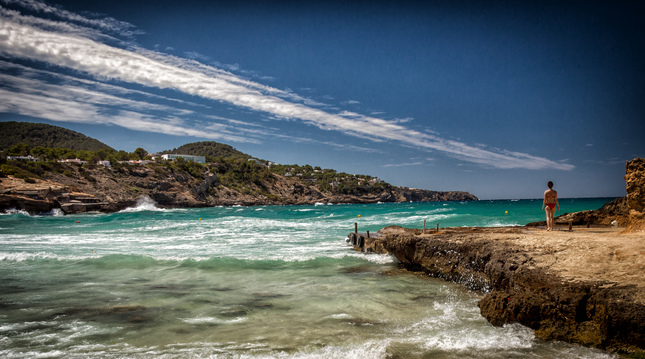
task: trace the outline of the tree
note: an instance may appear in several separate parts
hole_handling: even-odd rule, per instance
[[[134,151],[134,154],[138,156],[140,160],[144,160],[148,153],[145,149],[144,149],[140,147]]]
[[[34,157],[38,157],[40,160],[44,160],[43,156],[44,157],[45,157],[47,153],[47,148],[46,148],[42,146],[37,146],[32,149],[31,148],[31,153]]]
[[[30,149],[28,145],[24,143],[20,143],[13,146],[7,151],[8,155],[13,156],[25,156],[29,155],[30,151]]]

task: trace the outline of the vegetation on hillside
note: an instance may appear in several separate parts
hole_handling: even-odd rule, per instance
[[[393,188],[390,184],[368,175],[361,175],[338,172],[332,169],[322,169],[318,166],[314,167],[310,165],[298,166],[300,165],[281,165],[277,164],[270,167],[271,172],[281,175],[291,177],[301,182],[313,185],[320,190],[327,191],[336,194],[361,196],[367,194],[378,193]]]
[[[19,122],[11,121],[9,122],[0,122],[0,150],[7,149],[22,143],[29,147],[58,148],[62,148],[71,149],[77,151],[85,150],[86,151],[113,150],[111,147],[95,139],[74,131],[57,126],[39,123]]]
[[[163,154],[169,154],[169,153],[200,156],[205,156],[208,163],[209,162],[214,162],[216,158],[237,159],[247,160],[253,157],[237,150],[231,146],[213,141],[203,141],[201,142],[197,142],[186,144],[174,149],[161,152]]]
[[[305,185],[313,186],[319,190],[333,193],[359,196],[391,189],[391,185],[366,175],[354,175],[307,165],[281,165],[262,160],[258,160],[228,145],[212,141],[201,141],[187,144],[161,153],[171,153],[202,156],[206,157],[206,165],[180,159],[171,162],[157,159],[156,163],[147,164],[157,171],[178,171],[186,173],[201,180],[208,171],[217,175],[219,184],[246,194],[267,194],[267,187],[276,175],[288,177]],[[13,175],[28,181],[46,176],[47,172],[54,172],[72,174],[72,168],[57,161],[67,159],[79,159],[87,162],[86,167],[96,166],[99,161],[109,161],[113,169],[127,169],[129,165],[127,161],[150,159],[148,152],[141,147],[132,152],[117,151],[99,141],[79,133],[61,127],[38,123],[16,122],[1,122],[0,127],[0,176]],[[7,156],[30,156],[37,157],[39,161],[7,161]]]
[[[304,185],[313,186],[319,190],[338,195],[354,195],[358,196],[380,192],[393,188],[390,184],[381,181],[368,175],[357,175],[337,172],[332,169],[321,169],[320,167],[272,164],[269,166],[267,162],[245,157],[246,155],[229,147],[229,157],[207,157],[209,163],[201,164],[181,158],[172,161],[158,160],[146,165],[158,171],[180,171],[200,180],[205,177],[207,171],[216,174],[220,184],[244,194],[255,195],[268,195],[268,188],[275,175],[288,177]],[[146,150],[139,148],[132,152],[103,149],[97,151],[75,150],[63,148],[30,147],[23,142],[5,150],[0,158],[0,176],[13,175],[27,181],[46,176],[46,172],[71,173],[68,166],[57,161],[67,159],[79,159],[88,163],[84,166],[92,168],[102,161],[110,161],[112,168],[128,170],[131,165],[126,161],[136,161],[150,158]],[[6,156],[28,156],[36,157],[40,161],[7,161]],[[195,151],[199,148],[214,148],[214,141],[186,147]],[[182,150],[182,154],[201,154],[197,152],[187,153]]]

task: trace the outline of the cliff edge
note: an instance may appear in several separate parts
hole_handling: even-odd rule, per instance
[[[430,234],[424,234],[399,227],[388,227],[379,231],[382,237],[368,240],[367,247],[377,251],[381,249],[395,256],[406,269],[426,272],[430,276],[464,284],[471,289],[481,291],[484,295],[479,304],[482,315],[494,325],[517,322],[535,330],[536,336],[545,340],[560,340],[626,354],[645,354],[645,236],[640,233],[621,233],[617,228],[577,228],[573,231],[559,231],[551,232],[525,227],[501,228],[453,228]]]
[[[535,330],[536,336],[545,340],[556,340],[576,343],[636,357],[645,357],[645,236],[643,216],[645,200],[645,159],[634,159],[626,164],[627,196],[604,206],[599,210],[571,214],[569,218],[584,218],[570,230],[543,231],[535,226],[491,228],[449,228],[423,234],[421,230],[391,226],[380,230],[377,238],[366,238],[365,251],[393,254],[406,269],[422,271],[433,277],[461,283],[484,294],[479,303],[481,313],[491,324],[519,323]],[[596,221],[621,220],[627,227],[604,226],[588,228],[585,222],[591,219]]]

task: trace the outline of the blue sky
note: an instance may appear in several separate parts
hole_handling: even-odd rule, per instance
[[[625,195],[624,168],[626,160],[645,156],[645,2],[635,1],[525,1],[441,1],[417,2],[395,1],[142,1],[76,1],[0,0],[0,121],[33,121],[57,125],[87,134],[115,148],[131,151],[140,146],[151,152],[175,148],[189,142],[212,140],[225,143],[253,156],[285,164],[305,164],[376,176],[396,185],[444,191],[464,189],[483,199],[539,198],[551,179],[562,197],[597,197]]]

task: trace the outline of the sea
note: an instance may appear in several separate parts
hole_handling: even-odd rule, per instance
[[[17,210],[0,216],[0,358],[615,358],[611,353],[562,342],[546,342],[536,338],[532,330],[516,323],[495,328],[481,316],[477,304],[483,293],[472,292],[460,285],[401,270],[394,256],[357,253],[345,240],[356,224],[360,232],[375,232],[389,224],[421,229],[425,220],[428,228],[470,226],[515,226],[545,219],[541,200],[508,200],[465,202],[391,203],[336,205],[225,207],[190,209],[162,209],[148,198],[119,213],[66,215],[56,212],[33,216]],[[561,213],[598,208],[614,198],[560,199]]]

